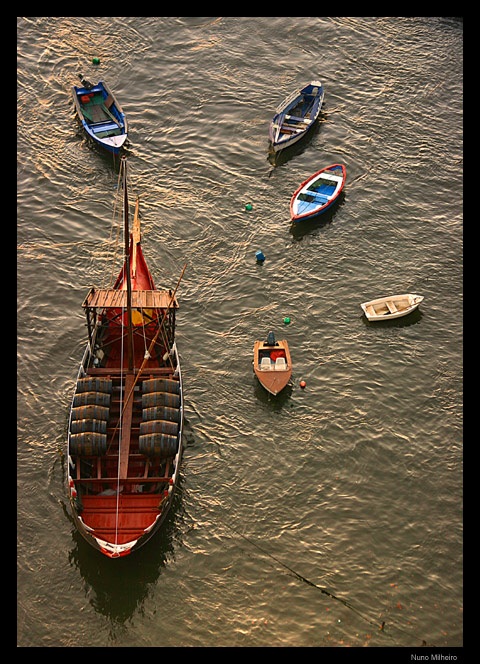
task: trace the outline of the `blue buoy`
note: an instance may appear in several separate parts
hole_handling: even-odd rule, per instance
[[[256,253],[256,257],[257,261],[262,262],[265,260],[265,257],[262,251],[260,250],[259,249]]]

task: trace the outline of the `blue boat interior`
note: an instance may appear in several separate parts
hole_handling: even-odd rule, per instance
[[[76,91],[81,110],[86,122],[90,129],[94,132],[96,137],[101,138],[117,135],[124,133],[124,127],[122,119],[112,99],[101,86],[94,86],[90,91],[85,88],[77,88]]]
[[[334,192],[337,186],[336,184],[330,184],[322,183],[317,186],[317,181],[311,188],[307,190],[313,194],[322,194],[325,196],[331,196]]]
[[[303,121],[305,118],[309,118],[311,113],[314,108],[315,102],[318,98],[318,97],[310,95],[305,95],[297,99],[292,106],[288,112],[292,119]]]
[[[330,201],[328,197],[318,193],[314,192],[310,193],[300,193],[297,200],[302,201],[303,205],[299,206],[299,210],[305,211],[309,208],[314,208],[320,205],[324,205]]]

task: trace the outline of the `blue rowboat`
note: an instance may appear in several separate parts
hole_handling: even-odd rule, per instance
[[[345,166],[341,164],[335,164],[319,171],[302,183],[295,192],[291,200],[290,207],[291,222],[298,222],[306,219],[310,219],[324,212],[334,204],[342,190],[345,182],[346,174]]]
[[[127,121],[122,108],[105,82],[100,81],[97,85],[93,85],[79,74],[81,81],[81,86],[72,86],[72,92],[75,109],[84,129],[94,142],[113,154],[118,154],[127,137]]]
[[[296,91],[284,100],[277,109],[269,128],[269,136],[274,151],[276,152],[299,141],[313,125],[320,112],[324,97],[324,89],[321,82],[313,81],[300,90]]]

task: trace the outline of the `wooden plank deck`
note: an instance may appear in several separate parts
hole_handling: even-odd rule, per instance
[[[178,302],[174,296],[172,304],[170,291],[160,290],[131,290],[131,308],[155,309],[178,308]],[[127,308],[127,291],[122,289],[99,289],[91,288],[82,305],[83,308]]]

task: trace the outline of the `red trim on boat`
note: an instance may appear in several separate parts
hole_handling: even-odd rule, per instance
[[[295,221],[301,219],[316,216],[322,209],[331,206],[337,199],[344,187],[346,176],[346,170],[344,164],[334,164],[322,169],[315,173],[306,180],[297,188],[290,201],[290,211],[291,221]],[[309,182],[324,172],[337,167],[341,167],[343,179],[340,188],[333,198],[324,206],[323,206],[318,210],[297,215],[293,213],[293,204],[295,199],[303,187]]]

